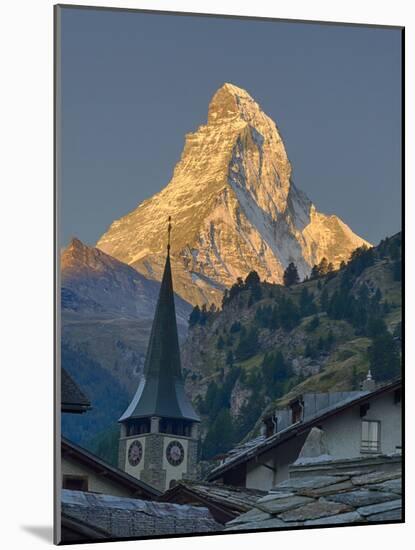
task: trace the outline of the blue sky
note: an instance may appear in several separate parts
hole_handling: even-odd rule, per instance
[[[336,213],[356,232],[373,243],[401,229],[401,34],[399,29],[388,29],[190,16],[150,14],[126,11],[62,8],[62,116],[61,141],[62,161],[60,234],[63,246],[74,235],[88,244],[94,244],[114,219],[121,217],[167,184],[183,148],[184,136],[206,121],[208,104],[215,90],[225,82],[231,82],[247,90],[277,124],[282,135],[293,167],[293,180],[324,213]]]

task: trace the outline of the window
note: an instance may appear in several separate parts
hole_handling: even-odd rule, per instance
[[[149,433],[150,431],[150,420],[148,419],[134,419],[129,422],[127,426],[127,436],[140,435],[138,434]]]
[[[88,491],[88,476],[70,475],[63,475],[63,489],[66,489],[80,491]]]
[[[295,423],[301,421],[303,416],[303,403],[299,400],[298,400],[291,404],[292,418],[292,423]]]
[[[191,422],[185,420],[162,418],[160,422],[160,433],[163,433],[188,437],[190,437],[191,433]]]
[[[266,438],[271,437],[274,433],[274,425],[272,419],[272,417],[268,417],[268,418],[264,420],[265,430],[265,434]]]
[[[360,406],[360,417],[361,417],[365,416],[368,412],[370,408],[370,404],[369,403],[365,403]]]
[[[380,422],[376,421],[368,421],[364,420],[362,423],[361,451],[363,453],[376,453],[380,452]]]

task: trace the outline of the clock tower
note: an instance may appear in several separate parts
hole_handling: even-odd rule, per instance
[[[170,259],[170,239],[171,225],[169,217],[167,256],[144,366],[144,371],[136,392],[129,406],[119,420],[121,427],[119,446],[119,468],[162,491],[166,490],[180,479],[192,479],[196,478],[198,435],[200,420],[184,390],[184,383],[182,378]]]

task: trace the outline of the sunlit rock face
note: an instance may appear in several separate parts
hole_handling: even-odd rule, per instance
[[[131,267],[110,256],[96,248],[87,246],[78,239],[73,238],[66,248],[61,251],[61,259],[62,315],[69,314],[72,320],[74,315],[82,318],[91,317],[103,319],[105,318],[142,319],[152,320],[161,286],[158,282],[148,279]],[[176,296],[176,312],[179,325],[187,328],[188,316],[192,307]]]
[[[223,289],[232,285],[238,275],[244,277],[254,268],[262,279],[272,282],[281,282],[284,269],[292,261],[297,265],[300,277],[306,276],[313,265],[325,257],[336,266],[365,241],[356,235],[337,216],[320,214],[305,194],[291,182],[291,166],[281,137],[276,125],[245,90],[226,82],[214,95],[209,106],[207,124],[199,127],[196,132],[187,134],[181,158],[174,170],[172,179],[164,189],[112,224],[98,242],[97,247],[135,268],[147,277],[161,279],[165,253],[167,217],[172,216],[173,222],[172,243],[172,258],[176,292],[193,304],[220,302]]]

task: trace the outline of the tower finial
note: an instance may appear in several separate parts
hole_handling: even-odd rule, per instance
[[[168,240],[167,249],[168,253],[170,251],[170,247],[171,231],[171,216],[169,216],[168,219]]]

